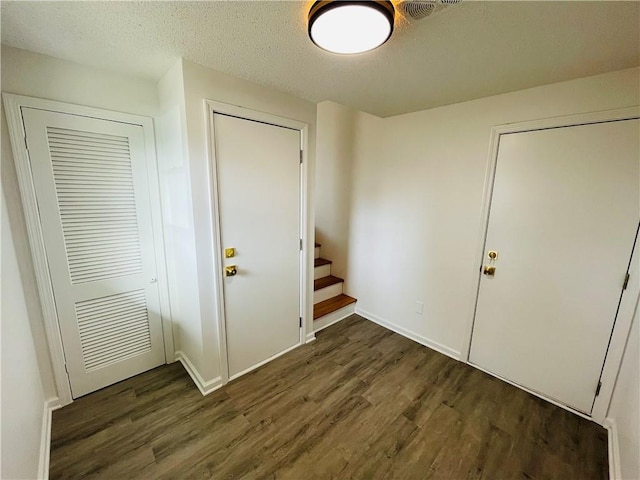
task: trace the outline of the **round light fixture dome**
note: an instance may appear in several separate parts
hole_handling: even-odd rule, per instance
[[[310,10],[308,32],[311,39],[317,46],[332,53],[345,54],[352,54],[365,52],[373,49],[385,43],[391,35],[393,31],[395,10],[391,1],[380,1],[376,0],[364,1],[334,0],[316,1]]]

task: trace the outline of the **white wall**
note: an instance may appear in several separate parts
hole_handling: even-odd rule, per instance
[[[165,246],[167,258],[167,269],[175,348],[189,359],[194,365],[201,366],[203,348],[197,270],[197,260],[195,247],[194,226],[188,158],[186,147],[186,127],[182,62],[178,61],[163,77],[158,84],[159,97],[162,113],[155,120],[159,172],[162,203]]]
[[[1,238],[1,369],[1,413],[2,423],[1,442],[0,479],[37,479],[39,469],[42,426],[44,417],[45,393],[43,387],[29,321],[29,314],[23,289],[16,250],[7,211],[7,200],[4,189],[2,189],[0,234]]]
[[[157,89],[154,82],[94,68],[32,52],[2,45],[2,91],[116,111],[148,116],[155,116],[159,110]]]
[[[181,160],[174,159],[177,174],[188,176],[179,180],[185,187],[179,195],[190,204],[191,212],[184,224],[191,232],[184,232],[186,242],[194,245],[199,303],[199,316],[195,323],[190,319],[188,331],[180,326],[181,348],[191,361],[205,382],[217,382],[221,374],[217,307],[215,299],[217,273],[214,269],[213,234],[210,175],[210,166],[208,162],[205,99],[235,105],[309,123],[309,140],[308,163],[312,172],[315,159],[315,137],[316,105],[284,93],[223,74],[202,66],[183,60],[181,64],[182,78],[174,71],[172,80],[166,76],[160,84],[161,97],[170,99],[163,103],[175,106],[174,117],[184,115],[182,130],[186,140],[188,172]],[[184,92],[184,107],[174,105],[182,102],[173,95],[182,81]],[[198,345],[196,334],[200,334],[202,345]],[[310,221],[313,226],[313,218],[310,210]],[[199,330],[193,327],[199,323]],[[173,131],[178,127],[174,122]]]
[[[636,480],[640,478],[640,354],[639,350],[640,338],[640,330],[639,326],[640,309],[637,305],[634,319],[617,380],[608,414],[608,417],[615,420],[620,448],[620,466],[621,478],[625,480]]]
[[[348,263],[349,249],[351,195],[354,146],[355,111],[330,100],[317,104],[316,175],[316,188],[315,235],[318,242],[322,244],[321,253],[322,257],[333,261],[331,269],[333,275],[345,278]],[[344,290],[348,293],[349,279],[346,278]]]
[[[473,287],[478,268],[475,256],[479,240],[480,214],[491,127],[495,125],[631,106],[640,104],[640,69],[636,68],[550,85],[385,119],[376,119],[364,114],[357,115],[354,163],[348,279],[350,291],[358,298],[358,308],[453,356],[460,356],[468,330],[475,293]],[[424,302],[424,315],[414,313],[416,300]]]
[[[3,45],[1,59],[1,91],[118,111],[150,116],[157,114],[159,110],[156,85],[152,82],[92,68]],[[57,392],[53,377],[43,320],[21,202],[18,187],[18,183],[4,115],[2,115],[2,183],[9,201],[7,205],[11,228],[17,250],[18,262],[21,272],[21,287],[24,292],[45,392],[46,398],[57,397]]]

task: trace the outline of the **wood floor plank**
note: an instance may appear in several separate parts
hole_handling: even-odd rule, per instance
[[[179,363],[166,365],[81,398],[53,414],[50,478],[157,479],[297,479],[308,478],[471,479],[608,478],[607,437],[605,429],[488,375],[354,315],[318,333],[317,340],[283,356],[203,398]]]

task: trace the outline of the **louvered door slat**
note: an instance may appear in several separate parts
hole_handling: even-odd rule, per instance
[[[96,161],[96,165],[92,165],[88,162],[70,162],[63,160],[59,161],[56,161],[57,165],[56,171],[63,172],[67,171],[72,172],[86,171],[92,174],[98,172],[98,173],[103,172],[111,173],[116,172],[127,172],[128,169],[125,163],[120,166],[116,165],[107,166],[99,165]]]
[[[68,228],[70,232],[82,230],[81,229],[85,227],[87,231],[92,230],[106,230],[110,228],[123,228],[131,226],[131,228],[135,228],[135,222],[126,221],[112,221],[98,220],[90,224],[85,224],[91,219],[86,219],[81,228],[79,225],[74,225],[74,222],[67,222],[68,224],[67,228]]]
[[[106,308],[92,313],[91,315],[87,315],[83,317],[83,321],[88,322],[88,321],[97,320],[106,315],[109,315],[109,322],[102,327],[93,327],[90,332],[98,332],[103,330],[107,331],[121,324],[129,325],[131,321],[132,315],[134,315],[141,310],[137,307],[125,306],[116,306],[116,308],[110,309]],[[89,335],[88,328],[83,328],[80,324],[80,331]]]
[[[110,336],[111,332],[119,332],[126,329],[133,330],[137,329],[139,327],[131,325],[135,320],[136,317],[122,315],[118,317],[110,317],[110,324],[102,327],[83,332],[83,338],[85,338],[84,344],[87,345],[91,342],[98,341],[102,338]],[[144,316],[141,316],[140,328],[148,328],[145,324]]]
[[[72,242],[70,241],[67,247],[67,257],[69,261],[79,255],[83,258],[88,259],[93,253],[97,257],[107,255],[112,252],[112,257],[124,254],[139,254],[139,246],[136,242],[136,237],[132,235],[127,238],[106,235],[98,237],[79,237]]]
[[[98,299],[94,299],[90,302],[84,302],[76,303],[75,309],[77,313],[82,315],[82,318],[89,318],[94,315],[99,315],[105,311],[109,311],[116,312],[120,309],[131,309],[140,307],[145,305],[144,297],[135,298],[130,295],[121,293],[115,296],[104,297]],[[80,327],[83,322],[79,322]]]
[[[78,274],[78,283],[85,282],[92,282],[101,280],[104,277],[92,274]],[[129,270],[123,269],[119,276],[123,276],[132,275],[136,274],[137,271],[134,269]]]
[[[101,333],[95,337],[87,337],[82,345],[87,349],[90,349],[95,354],[111,351],[115,349],[122,351],[123,343],[113,345],[113,342],[121,342],[123,337],[127,338],[129,344],[148,344],[145,339],[128,340],[138,336],[148,334],[148,327],[144,319],[145,323],[132,326],[131,324],[127,325],[123,328],[112,327],[107,333]]]
[[[102,168],[102,161],[95,159],[88,159],[78,158],[77,153],[72,156],[63,156],[55,155],[56,160],[61,165],[77,165],[84,166],[89,165],[94,166],[97,168]],[[128,162],[125,160],[118,162],[113,159],[110,163],[117,168],[125,168]]]
[[[92,258],[99,259],[110,259],[113,255],[109,252],[97,254],[89,253],[74,253],[73,255],[69,255],[69,257],[73,257],[78,259],[80,261],[84,259]],[[120,253],[119,255],[123,258],[135,258],[135,253]]]
[[[92,198],[104,198],[108,200],[111,199],[132,199],[135,197],[130,193],[125,191],[125,192],[108,193],[104,192],[92,192],[91,189],[85,189],[80,192],[76,189],[70,192],[65,192],[62,188],[58,198],[62,201],[67,201],[81,199],[86,197],[88,193],[93,193]]]
[[[121,262],[116,266],[112,266],[107,262],[84,262],[78,261],[79,268],[77,268],[78,276],[93,276],[97,275],[93,272],[97,269],[101,269],[104,273],[122,270],[128,270],[135,271],[136,266],[139,262],[135,261],[129,262]]]
[[[51,147],[61,148],[72,147],[76,147],[80,149],[96,149],[99,151],[103,151],[107,150],[116,151],[128,152],[128,148],[126,142],[120,142],[108,143],[88,141],[85,136],[85,140],[79,139],[70,139],[66,140],[59,137],[53,137],[51,135],[49,143]]]
[[[126,145],[126,142],[111,138],[101,138],[95,135],[96,134],[85,136],[74,133],[72,129],[64,133],[57,133],[53,129],[49,134],[49,138],[55,141],[64,142],[77,142],[92,143],[98,145],[113,145],[117,146]]]
[[[115,137],[112,135],[105,133],[101,133],[94,131],[87,131],[72,129],[63,128],[56,126],[48,126],[48,130],[53,134],[60,135],[65,135],[83,137],[88,137],[93,140],[96,139],[103,139],[112,141],[116,141],[125,142],[121,137]]]
[[[97,236],[83,235],[85,236],[73,236],[68,243],[67,253],[70,258],[74,254],[86,254],[92,252],[102,255],[106,252],[112,251],[120,253],[125,252],[137,251],[137,247],[135,241],[135,233],[128,235],[124,234],[120,236],[116,234],[110,235],[105,234]]]

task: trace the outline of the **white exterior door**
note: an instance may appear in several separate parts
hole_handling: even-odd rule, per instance
[[[145,143],[142,126],[23,107],[22,114],[47,258],[72,394],[76,398],[164,363],[164,352],[149,196]]]
[[[224,277],[224,297],[229,377],[233,378],[250,370],[300,343],[300,160],[300,131],[216,113],[214,117],[215,155],[217,166],[219,205],[222,248],[235,248],[236,255],[229,259],[222,255],[226,266],[237,265],[237,275]]]
[[[617,311],[638,225],[640,189],[640,124],[636,119],[507,134],[500,137],[496,171],[483,263],[496,268],[494,276],[482,275],[471,346],[470,362],[502,377],[587,414],[591,412]],[[498,252],[495,261],[489,258],[489,251]]]

